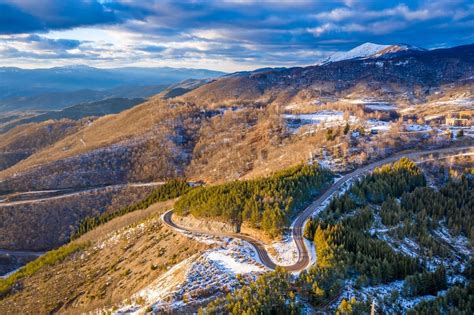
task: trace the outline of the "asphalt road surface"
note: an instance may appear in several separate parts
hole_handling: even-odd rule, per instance
[[[124,184],[108,185],[91,188],[84,188],[75,190],[71,189],[46,190],[36,191],[21,192],[12,194],[13,198],[19,199],[21,200],[8,201],[9,197],[0,197],[0,207],[21,205],[25,204],[29,204],[60,199],[81,195],[93,192],[97,192],[110,189],[114,190],[123,188],[128,186],[133,187],[138,187],[159,186],[164,184],[166,182],[150,182],[148,183],[128,183]]]
[[[299,256],[298,261],[294,264],[290,266],[281,266],[288,271],[293,272],[302,271],[308,267],[310,263],[310,257],[303,238],[303,231],[305,223],[314,212],[329,198],[351,179],[361,176],[384,164],[395,162],[400,158],[405,157],[415,160],[423,156],[433,154],[443,154],[447,153],[451,155],[463,151],[471,151],[474,147],[468,146],[469,147],[447,148],[422,151],[399,154],[371,163],[352,172],[345,175],[339,179],[319,197],[298,215],[292,225],[292,230],[293,238],[296,244]],[[205,230],[190,229],[185,227],[179,226],[172,221],[172,210],[168,210],[162,217],[165,224],[174,229],[187,231],[187,232],[203,234],[221,237],[225,237],[238,238],[248,242],[255,248],[261,262],[270,269],[275,269],[277,265],[271,260],[262,242],[250,236],[238,233],[224,233],[212,232]]]

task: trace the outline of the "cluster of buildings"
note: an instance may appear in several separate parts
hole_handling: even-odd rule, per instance
[[[425,116],[424,119],[426,123],[431,123],[444,124],[449,126],[458,127],[467,127],[474,126],[474,117],[471,112],[465,111],[466,112],[451,113],[447,115],[443,114]]]

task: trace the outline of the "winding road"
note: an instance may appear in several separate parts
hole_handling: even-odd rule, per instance
[[[329,188],[298,215],[292,225],[292,235],[297,247],[299,257],[296,263],[292,265],[282,267],[291,272],[299,272],[310,266],[310,257],[303,236],[303,231],[305,223],[309,218],[313,214],[323,205],[325,201],[341,188],[347,182],[371,171],[375,168],[385,164],[394,162],[403,157],[405,157],[416,160],[425,155],[438,154],[443,154],[447,153],[451,156],[453,153],[467,151],[471,154],[474,154],[474,146],[469,146],[465,147],[455,147],[406,153],[402,154],[397,154],[392,156],[369,164],[341,177]],[[261,262],[270,269],[275,269],[277,265],[273,262],[261,241],[250,236],[238,233],[225,233],[211,232],[207,230],[198,230],[180,226],[173,222],[172,218],[173,210],[168,210],[162,217],[163,222],[168,226],[176,230],[222,237],[238,238],[248,242],[255,248]],[[416,163],[421,163],[425,161],[419,161]]]
[[[160,182],[130,183],[100,186],[91,188],[71,188],[52,190],[29,191],[25,192],[19,192],[4,196],[0,196],[0,207],[5,207],[21,205],[67,198],[84,194],[108,190],[116,190],[128,187],[140,187],[159,186],[164,184],[165,182],[161,181]],[[20,199],[11,201],[8,199]]]

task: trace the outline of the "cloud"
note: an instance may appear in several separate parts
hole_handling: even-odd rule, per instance
[[[66,29],[76,27],[91,25],[109,24],[123,22],[123,18],[116,14],[116,11],[106,5],[107,2],[101,3],[94,0],[89,1],[73,0],[43,0],[39,1],[31,0],[4,0],[0,4],[0,34],[16,34],[32,32],[43,32],[56,29]]]
[[[151,53],[164,52],[162,51],[166,50],[166,47],[162,46],[154,45],[148,45],[146,46],[141,46],[137,47],[138,50]]]
[[[157,63],[173,65],[223,67],[227,70],[263,66],[268,66],[312,64],[334,52],[350,49],[366,41],[384,44],[404,42],[428,48],[469,43],[473,38],[474,6],[467,0],[441,1],[437,0],[387,1],[366,0],[362,1],[210,1],[120,0],[42,0],[0,0],[0,35],[0,48],[0,63],[10,64],[17,61],[14,56],[21,53],[23,62],[35,63],[35,59],[47,58],[53,60],[56,55],[59,63],[72,62],[102,65],[153,64]]]
[[[67,39],[53,39],[42,37],[38,35],[30,35],[20,40],[29,43],[34,47],[38,49],[49,50],[67,50],[77,48],[81,45],[81,41],[77,40]]]
[[[82,46],[88,44],[88,42],[70,39],[53,39],[44,37],[34,34],[30,35],[10,35],[0,37],[0,57],[6,59],[17,59],[17,58],[41,60],[48,59],[87,59],[100,57],[100,54],[96,51],[91,50]]]

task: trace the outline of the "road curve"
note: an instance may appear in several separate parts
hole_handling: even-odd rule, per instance
[[[298,260],[295,264],[288,266],[281,266],[286,270],[292,272],[298,272],[307,268],[310,263],[310,257],[304,241],[303,234],[304,224],[315,211],[329,198],[347,182],[352,179],[371,171],[375,168],[385,164],[394,162],[403,157],[413,159],[417,159],[424,155],[450,153],[474,149],[474,146],[466,146],[468,147],[448,148],[422,151],[399,154],[371,163],[343,176],[314,201],[297,216],[292,225],[292,232],[293,238],[296,244],[299,256]],[[261,262],[270,269],[275,269],[277,265],[271,260],[262,242],[254,238],[247,235],[236,233],[225,233],[211,232],[207,230],[202,230],[192,229],[180,226],[172,221],[172,210],[168,210],[162,217],[163,222],[170,227],[174,229],[194,233],[204,234],[221,237],[239,238],[250,243],[255,248]]]

